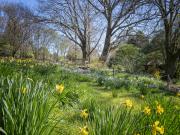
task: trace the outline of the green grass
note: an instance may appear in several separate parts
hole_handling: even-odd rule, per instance
[[[41,135],[50,134],[46,131],[50,131],[54,135],[80,135],[80,127],[88,126],[90,134],[99,135],[111,135],[120,134],[121,135],[138,133],[147,134],[147,135],[151,134],[151,127],[145,128],[146,124],[151,124],[156,120],[160,120],[161,124],[163,124],[165,128],[165,134],[176,135],[180,130],[178,126],[180,123],[179,111],[180,105],[180,98],[174,95],[158,89],[154,92],[150,93],[146,93],[145,98],[141,100],[141,90],[139,85],[134,85],[134,83],[145,82],[151,82],[155,84],[161,84],[161,81],[141,75],[141,76],[119,73],[116,77],[124,80],[129,79],[128,83],[116,84],[119,87],[110,87],[106,84],[100,86],[97,82],[97,77],[89,77],[80,74],[74,73],[64,70],[59,66],[47,63],[44,64],[29,60],[20,61],[14,60],[7,60],[0,62],[0,90],[1,88],[0,97],[5,100],[0,102],[2,109],[0,113],[3,111],[3,118],[1,115],[0,120],[3,120],[3,129],[9,134],[16,134],[20,135],[29,134],[33,135],[37,134]],[[19,97],[23,97],[21,100],[17,97],[17,100],[10,95],[4,96],[7,94],[5,89],[8,88],[9,93],[22,87],[22,84],[28,88],[32,85],[31,90],[35,97],[38,97],[46,103],[40,102],[28,94],[24,96],[20,93]],[[155,104],[153,104],[156,100],[164,106],[165,111],[161,118],[154,112],[154,116],[147,117],[142,114],[143,107],[147,105],[151,106],[152,110],[155,110]],[[32,110],[32,115],[18,113],[14,115],[7,115],[6,110],[5,102],[9,102],[9,106],[16,105],[16,107],[8,110],[12,114],[14,111],[22,109],[30,109],[28,105],[34,104],[38,104],[39,109],[35,111]],[[124,106],[124,102],[128,99],[133,100],[133,107],[130,112]],[[83,120],[80,116],[80,112],[84,109],[88,109],[89,117],[87,120]],[[63,84],[65,88],[62,94],[58,94],[56,91],[56,84]],[[13,90],[11,85],[2,81],[9,78],[18,85],[13,85]],[[9,126],[11,119],[16,120],[16,118],[20,120],[20,124],[25,124],[22,127],[17,124],[11,123]],[[34,128],[25,134],[25,131],[32,122],[34,124]],[[36,117],[42,118],[42,123],[40,124],[42,128],[42,133],[40,130]],[[116,125],[123,120],[127,125],[120,128]],[[127,123],[132,123],[135,121],[141,121],[135,127]],[[111,129],[110,119],[113,124],[113,119],[117,119],[114,122],[115,129]],[[22,102],[23,107],[19,104],[14,104],[19,101]],[[19,127],[15,130],[13,126]],[[140,115],[144,117],[141,118],[137,117]],[[15,92],[14,96],[19,96]],[[104,130],[104,128],[109,129],[110,127],[110,130]],[[46,114],[46,118],[42,117]],[[23,118],[27,118],[25,122]],[[114,130],[114,134],[110,131]],[[107,83],[114,85],[114,83]],[[40,85],[43,87],[36,87]],[[108,75],[104,76],[108,78]],[[36,92],[42,90],[41,92]]]

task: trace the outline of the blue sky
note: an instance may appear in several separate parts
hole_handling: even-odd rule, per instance
[[[0,4],[3,2],[9,2],[22,3],[26,5],[28,7],[32,9],[35,8],[37,8],[37,0],[0,0]]]

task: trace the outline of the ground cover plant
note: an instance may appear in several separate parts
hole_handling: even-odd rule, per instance
[[[139,77],[131,75],[112,78],[114,77],[104,74],[96,74],[88,75],[72,72],[57,65],[48,63],[44,64],[33,60],[25,60],[9,58],[5,59],[1,59],[0,69],[1,73],[0,82],[1,109],[0,111],[1,127],[0,131],[5,134],[16,134],[20,135],[29,134],[35,135],[36,134],[43,135],[47,134],[82,135],[86,135],[90,134],[95,135],[127,135],[141,134],[154,135],[159,134],[176,135],[180,133],[179,122],[180,124],[180,104],[179,93],[172,94],[162,91],[161,87],[163,83],[155,78],[144,76]]]

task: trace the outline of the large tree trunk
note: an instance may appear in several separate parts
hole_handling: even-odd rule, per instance
[[[167,76],[171,77],[169,78],[174,78],[175,72],[176,74],[177,66],[177,60],[178,60],[177,56],[169,54],[168,53],[166,60],[166,64],[165,62],[166,68],[165,67]]]
[[[101,61],[105,62],[107,59],[110,47],[111,41],[111,36],[112,32],[111,27],[111,22],[109,22],[108,25],[106,33],[105,41],[104,46],[100,59]]]
[[[178,57],[174,51],[173,53],[173,48],[171,48],[175,45],[173,45],[172,36],[172,26],[169,25],[167,20],[164,21],[165,33],[165,50],[166,54],[165,63],[166,69],[165,67],[166,71],[166,75],[171,78],[175,78],[174,77],[176,70],[177,66],[176,66],[178,58]]]
[[[85,65],[85,63],[87,60],[87,51],[86,46],[82,46],[84,47],[81,47],[82,53],[82,64]]]

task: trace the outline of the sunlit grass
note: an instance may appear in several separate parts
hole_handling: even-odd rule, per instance
[[[40,83],[40,81],[43,81],[43,86],[47,89],[42,92],[49,93],[47,102],[48,106],[53,106],[50,114],[49,115],[48,120],[53,128],[54,129],[50,132],[54,135],[60,134],[63,135],[80,135],[80,128],[81,128],[87,125],[90,129],[90,134],[94,132],[91,131],[94,130],[92,124],[98,124],[98,121],[94,120],[94,116],[98,108],[103,114],[106,109],[114,107],[123,110],[124,102],[127,100],[131,100],[133,104],[132,115],[142,113],[143,107],[149,105],[149,102],[153,102],[156,100],[166,99],[167,100],[173,99],[173,106],[166,106],[167,101],[161,101],[166,113],[167,107],[171,110],[176,108],[180,108],[180,98],[174,94],[170,94],[164,91],[157,91],[154,93],[148,93],[142,97],[142,93],[140,91],[137,86],[131,85],[131,87],[124,87],[113,88],[102,85],[103,86],[99,86],[97,82],[97,78],[93,77],[90,78],[84,75],[79,74],[67,71],[56,65],[38,63],[33,61],[22,61],[18,60],[18,62],[9,60],[0,64],[1,76],[7,77],[5,76],[13,77],[19,75],[25,80],[31,83]],[[160,119],[165,122],[160,124],[170,125],[164,121],[170,121],[170,119],[165,117],[172,116],[174,119],[176,115],[169,111],[164,118]],[[80,112],[84,109],[87,109],[89,114],[87,120],[83,120],[80,116]],[[156,84],[157,83],[156,79],[140,76],[138,82],[144,79],[149,81],[149,80]],[[56,85],[63,85],[63,91],[61,88],[59,93],[56,91]],[[127,74],[123,73],[117,75],[121,78],[126,78]],[[136,76],[128,74],[128,78],[134,80]],[[114,115],[112,110],[112,113],[109,113],[110,117]],[[150,129],[148,129],[146,134],[150,134]],[[7,87],[3,83],[0,87]],[[143,123],[147,123],[142,121],[141,127],[143,127]],[[172,133],[173,128],[168,132]],[[113,90],[116,93],[113,96]],[[105,116],[101,117],[107,120]],[[144,129],[140,132],[146,132]],[[176,128],[177,124],[178,123],[174,123]],[[26,93],[25,89],[23,93]],[[95,132],[98,134],[98,130]],[[155,120],[154,118],[151,119]],[[17,79],[14,80],[17,81]],[[11,98],[8,99],[11,100]]]

